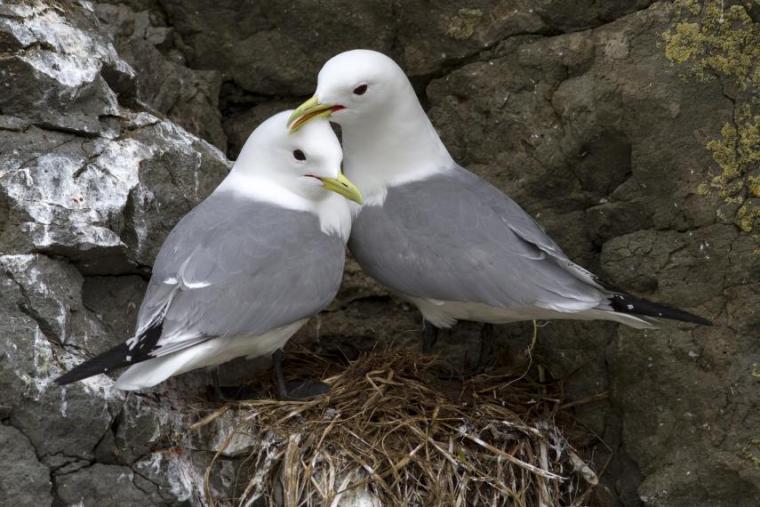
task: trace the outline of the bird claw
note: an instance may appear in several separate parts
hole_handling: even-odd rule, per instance
[[[282,363],[283,361],[283,354],[281,350],[276,350],[273,355],[273,375],[277,392],[277,399],[285,401],[302,401],[309,398],[326,394],[329,390],[330,386],[328,384],[315,380],[310,380],[285,382]]]

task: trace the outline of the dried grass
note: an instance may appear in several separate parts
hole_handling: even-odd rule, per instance
[[[259,504],[292,506],[385,505],[469,505],[564,506],[583,505],[598,479],[561,432],[562,420],[570,420],[562,405],[560,385],[536,382],[520,376],[482,375],[463,380],[434,359],[405,350],[393,349],[365,354],[325,380],[332,386],[328,396],[304,402],[283,402],[271,400],[244,401],[235,407],[240,417],[238,426],[217,451],[217,459],[232,439],[241,434],[249,435],[253,446],[239,473],[239,497],[228,503],[243,506]],[[287,371],[323,376],[336,369],[334,362],[307,352],[289,353]],[[227,406],[194,425],[201,426],[216,418]],[[207,489],[213,466],[207,472]]]

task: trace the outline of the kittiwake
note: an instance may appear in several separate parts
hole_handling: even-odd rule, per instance
[[[366,201],[355,219],[348,248],[366,272],[401,297],[415,304],[427,321],[437,328],[448,328],[460,319],[496,324],[535,319],[607,319],[638,328],[652,327],[659,317],[709,325],[709,321],[690,313],[654,303],[615,289],[569,259],[560,248],[522,208],[500,190],[454,162],[420,104],[406,75],[392,59],[376,51],[352,50],[333,57],[321,68],[315,95],[298,107],[289,120],[291,131],[296,131],[315,117],[328,117],[342,127],[345,173],[357,184]]]
[[[135,334],[124,343],[78,366],[56,380],[58,384],[66,384],[128,365],[114,385],[121,390],[135,390],[154,386],[169,377],[198,368],[215,366],[238,357],[254,357],[274,354],[276,372],[279,365],[279,351],[297,330],[332,301],[341,283],[345,257],[345,244],[351,228],[351,214],[347,199],[361,203],[360,191],[341,172],[342,153],[339,142],[328,121],[317,121],[292,136],[287,133],[288,110],[268,118],[249,137],[231,171],[211,195],[180,220],[165,240],[154,263],[152,276],[139,312]],[[280,396],[287,396],[280,373],[278,387]]]

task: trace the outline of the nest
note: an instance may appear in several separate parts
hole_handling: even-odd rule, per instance
[[[339,370],[333,361],[305,352],[289,353],[287,370],[322,375],[331,386],[329,395],[301,403],[270,400],[242,401],[236,407],[236,428],[219,447],[216,460],[232,440],[244,434],[253,445],[238,473],[238,498],[228,500],[233,505],[333,506],[346,505],[503,505],[529,506],[584,505],[598,478],[559,428],[573,427],[561,400],[561,385],[520,377],[493,374],[462,378],[432,357],[418,355],[407,350],[393,349],[365,354]],[[196,424],[204,425],[229,407],[228,405]],[[213,467],[213,462],[206,473],[207,491]]]

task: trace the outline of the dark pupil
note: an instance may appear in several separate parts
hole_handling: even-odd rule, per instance
[[[306,157],[303,151],[301,150],[295,150],[293,153],[294,158],[297,160],[302,161],[306,160]]]
[[[363,95],[367,90],[367,85],[365,84],[366,85],[361,85],[357,87],[353,90],[353,93],[357,95]]]

